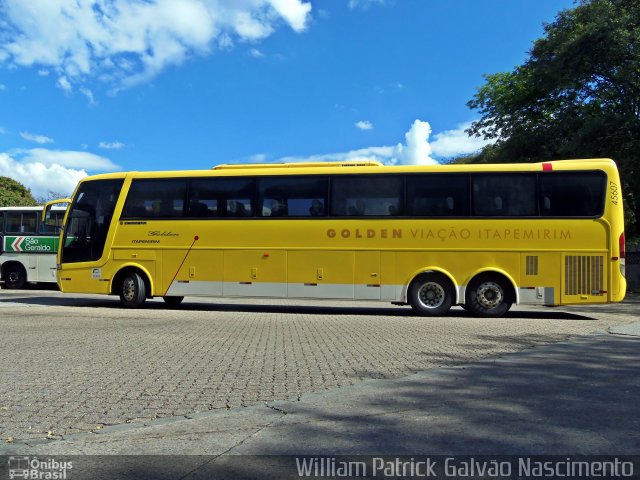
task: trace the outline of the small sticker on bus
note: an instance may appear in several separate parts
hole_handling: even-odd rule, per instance
[[[99,268],[96,268],[92,269],[92,275],[91,273],[92,279],[100,279],[101,277],[101,269]]]

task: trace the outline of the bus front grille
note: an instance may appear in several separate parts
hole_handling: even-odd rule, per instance
[[[604,292],[604,258],[601,256],[565,256],[565,295],[602,295]]]

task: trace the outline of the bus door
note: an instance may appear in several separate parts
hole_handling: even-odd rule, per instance
[[[47,254],[45,255],[37,255],[37,267],[35,271],[37,272],[37,277],[33,280],[40,282],[56,282],[56,254]]]

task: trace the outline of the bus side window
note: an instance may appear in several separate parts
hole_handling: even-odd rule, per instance
[[[6,233],[21,233],[21,212],[7,212],[6,227]]]
[[[539,179],[541,198],[541,212],[543,216],[556,217],[590,217],[602,215],[604,207],[606,176],[602,171],[590,171],[576,172],[562,171],[560,172],[544,172],[539,175]]]
[[[188,210],[189,216],[193,216],[198,217],[208,216],[208,208],[207,204],[203,203],[196,198],[192,198],[189,202],[189,206]]]
[[[189,216],[200,217],[209,217],[215,215],[216,209],[217,211],[215,200],[212,202],[210,201],[206,203],[201,201],[190,201],[189,212]],[[208,203],[214,203],[213,208],[210,210]]]
[[[454,211],[454,201],[453,197],[449,196],[448,196],[445,201],[446,207],[449,213]]]
[[[199,178],[190,181],[188,208],[187,215],[193,218],[232,217],[252,217],[255,201],[255,180],[245,178]]]
[[[274,217],[278,217],[287,216],[288,212],[287,203],[286,205],[286,200],[282,199],[276,199],[270,199],[270,216]]]
[[[409,216],[426,217],[459,217],[470,216],[469,174],[451,174],[429,173],[425,174],[407,175],[406,184],[407,212]]]
[[[361,175],[357,176],[347,175],[333,176],[331,183],[331,214],[337,216],[380,216],[403,215],[403,178],[398,175],[375,175]]]
[[[59,228],[52,225],[47,225],[43,223],[39,222],[39,233],[44,234],[53,234],[57,235],[59,232]],[[52,211],[50,218],[58,225],[60,225],[64,216],[64,212],[56,211]]]
[[[236,217],[249,217],[253,215],[251,203],[250,199],[233,199],[228,201],[227,206],[227,216]]]
[[[489,174],[476,174],[472,176],[473,190],[473,206],[475,215],[480,216],[524,217],[537,216],[536,187],[536,175],[529,173],[493,173]]]
[[[132,182],[123,210],[123,218],[171,218],[183,216],[184,204],[184,200],[186,192],[186,180],[168,178],[170,179],[139,179]]]
[[[319,217],[321,216],[325,216],[326,214],[324,206],[324,202],[319,199],[313,199],[309,208],[310,217],[311,216],[315,216]]]
[[[361,216],[365,215],[366,210],[366,206],[364,200],[360,199],[355,199],[351,204],[348,209],[348,211],[350,216]]]
[[[310,176],[306,177],[292,176],[285,177],[263,177],[258,179],[258,215],[265,217],[317,217],[326,215],[325,209],[328,187],[328,178],[324,176]]]
[[[220,215],[220,205],[218,199],[219,194],[211,187],[210,182],[203,181],[201,182],[196,180],[191,182],[190,195],[189,201],[188,216],[193,217],[214,217]]]
[[[22,229],[22,233],[36,233],[37,229],[37,212],[24,212],[22,218],[22,223],[21,227]]]
[[[7,212],[7,233],[36,233],[37,217],[37,212]]]

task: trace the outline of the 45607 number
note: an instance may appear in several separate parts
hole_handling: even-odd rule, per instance
[[[618,205],[619,197],[619,190],[618,186],[615,182],[611,181],[609,181],[609,185],[610,199],[613,205]]]

